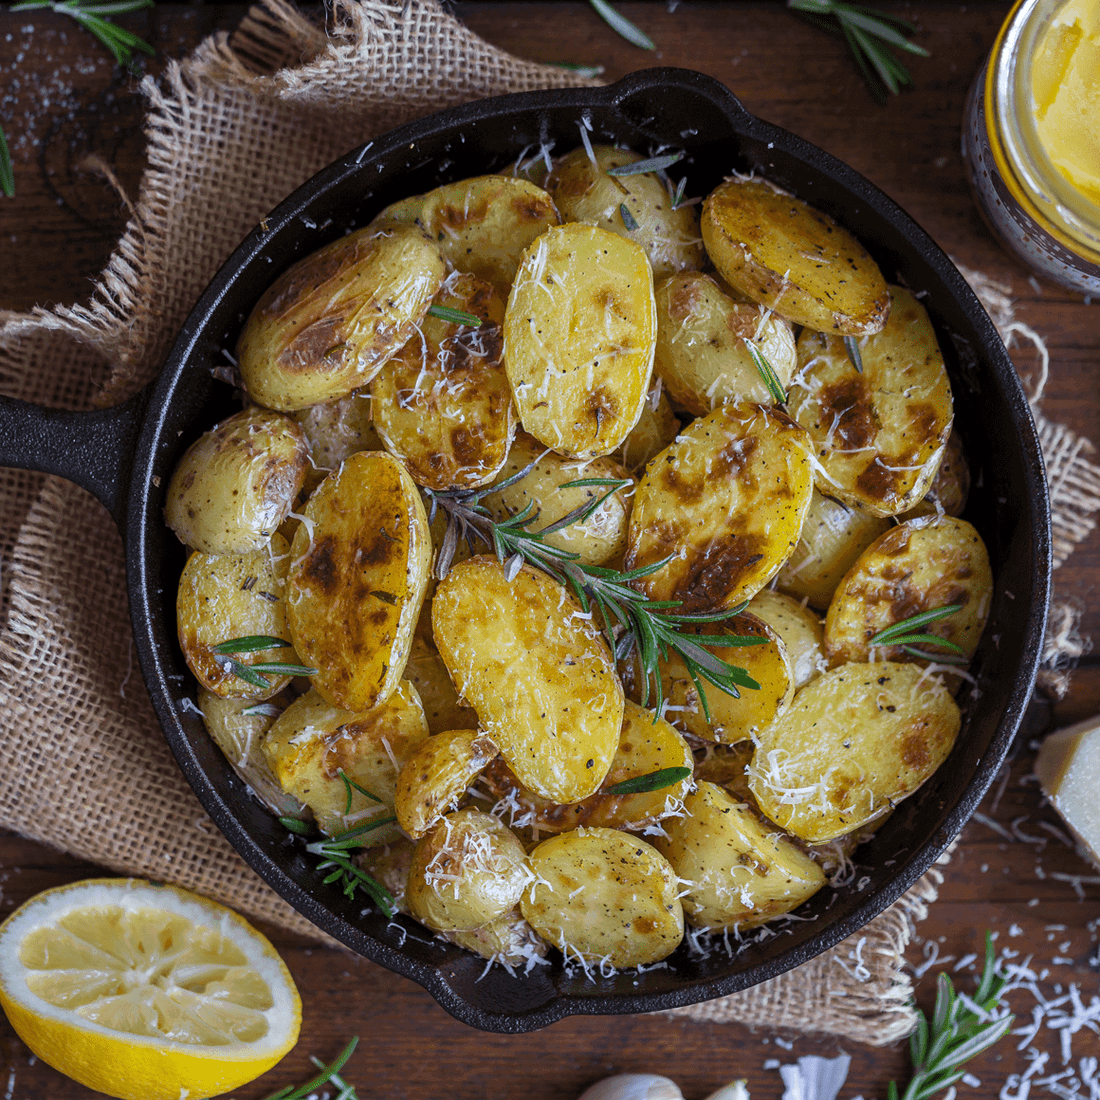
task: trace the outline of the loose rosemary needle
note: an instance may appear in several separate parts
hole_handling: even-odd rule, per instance
[[[917,614],[883,629],[872,637],[869,644],[873,646],[899,646],[906,652],[921,659],[945,663],[963,663],[965,659],[965,649],[949,639],[921,630],[925,626],[948,617],[961,610],[962,605],[946,605]],[[915,647],[922,644],[944,647],[953,652],[945,655],[930,654]]]
[[[260,674],[265,673],[278,676],[311,676],[319,672],[317,668],[286,662],[270,662],[247,664],[234,658],[234,654],[260,651],[275,648],[291,648],[291,643],[280,638],[264,635],[251,635],[228,640],[211,647],[215,655],[226,658],[226,667],[233,675],[258,688],[266,690],[272,683]]]

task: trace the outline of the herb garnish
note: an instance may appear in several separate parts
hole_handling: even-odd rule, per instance
[[[339,1072],[350,1058],[357,1046],[359,1039],[357,1036],[352,1038],[345,1048],[332,1063],[326,1066],[318,1059],[311,1057],[311,1061],[320,1069],[319,1074],[301,1086],[288,1086],[267,1097],[266,1100],[306,1100],[324,1085],[331,1084],[340,1090],[334,1100],[358,1100],[355,1089],[349,1085],[339,1076]]]
[[[676,153],[660,155],[607,169],[607,175],[614,177],[649,173],[663,171],[683,158],[686,154],[681,151]]]
[[[627,779],[615,784],[599,793],[603,794],[622,795],[637,793],[647,793],[663,789],[680,782],[692,774],[692,768],[680,766],[661,769],[648,774]]]
[[[860,347],[857,339],[853,336],[849,335],[844,335],[843,340],[849,359],[857,372],[863,374],[863,368]]]
[[[638,229],[638,224],[625,202],[619,204],[619,212],[625,227],[628,231],[634,231]]]
[[[226,663],[226,667],[233,675],[258,688],[267,689],[272,685],[261,673],[279,676],[311,676],[319,672],[317,668],[286,662],[272,662],[249,664],[230,658]],[[225,641],[212,647],[212,652],[219,656],[278,648],[291,648],[291,642],[275,637],[264,635],[251,635]]]
[[[2,128],[0,128],[0,192],[9,197],[14,197],[14,179],[13,168],[9,149]]]
[[[511,582],[526,561],[573,591],[586,614],[598,608],[603,628],[617,660],[630,663],[637,661],[642,679],[642,706],[647,706],[653,689],[659,714],[665,698],[658,665],[673,651],[680,655],[696,688],[707,721],[711,718],[702,680],[739,699],[739,688],[759,689],[760,685],[743,669],[721,660],[704,646],[733,647],[766,644],[766,638],[725,635],[686,635],[679,629],[725,620],[738,614],[744,607],[707,614],[670,614],[682,601],[653,601],[631,587],[632,582],[659,571],[673,556],[626,572],[582,563],[578,554],[547,544],[546,536],[588,518],[614,493],[633,483],[626,480],[598,478],[581,479],[563,484],[559,488],[601,487],[608,490],[537,532],[527,529],[539,516],[534,500],[506,522],[495,522],[482,502],[484,497],[514,484],[532,470],[539,459],[497,485],[478,490],[437,491],[421,488],[429,504],[429,519],[433,521],[440,507],[448,514],[448,524],[436,562],[436,577],[441,580],[449,571],[459,539],[465,538],[472,548],[477,540],[492,548]]]
[[[780,380],[774,368],[750,339],[746,337],[744,341],[756,367],[774,401],[779,404],[785,404],[787,397]]]
[[[483,321],[478,317],[466,311],[437,305],[431,305],[426,313],[432,316],[452,323],[464,325],[475,328],[481,327]]]
[[[651,50],[655,49],[655,44],[647,35],[614,8],[605,0],[590,0],[590,4],[606,23],[621,36],[634,45],[644,49]]]
[[[383,800],[352,779],[341,768],[336,771],[338,776],[344,784],[346,791],[346,804],[344,812],[345,817],[350,814],[353,800],[353,790],[359,792],[369,799],[377,803],[382,803]]]
[[[931,1021],[918,1009],[918,1025],[910,1039],[910,1052],[914,1072],[900,1100],[926,1100],[964,1077],[963,1063],[986,1049],[1006,1034],[1015,1018],[1010,1014],[993,1019],[1007,980],[997,972],[991,934],[986,932],[984,969],[979,986],[971,999],[958,998],[948,975],[938,974],[936,1000]],[[898,1086],[892,1080],[888,1087],[888,1100],[899,1100]]]
[[[905,652],[922,659],[946,663],[962,663],[965,659],[965,650],[954,642],[938,635],[921,631],[922,627],[950,616],[960,610],[962,605],[955,604],[942,606],[910,617],[880,631],[872,637],[869,644],[873,646],[900,646]],[[945,647],[958,655],[933,655],[914,647],[919,644],[929,644]]]

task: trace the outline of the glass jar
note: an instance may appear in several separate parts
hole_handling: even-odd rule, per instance
[[[990,55],[970,90],[963,120],[962,149],[972,193],[990,228],[1010,252],[1041,274],[1070,289],[1091,296],[1100,296],[1100,194],[1095,197],[1057,166],[1041,134],[1034,89],[1036,77],[1049,79],[1049,69],[1039,70],[1044,51],[1049,53],[1060,40],[1059,15],[1080,6],[1100,12],[1099,0],[1019,0],[1000,31]],[[1071,68],[1064,66],[1057,71],[1060,79],[1075,78]],[[1090,125],[1100,128],[1100,119],[1093,118]],[[1085,75],[1097,80],[1100,75],[1091,71]]]

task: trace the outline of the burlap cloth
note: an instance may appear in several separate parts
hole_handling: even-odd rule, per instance
[[[517,60],[482,42],[431,0],[339,2],[327,34],[279,0],[253,10],[236,33],[207,39],[185,62],[171,64],[159,84],[145,80],[150,164],[128,227],[88,306],[0,315],[0,388],[12,396],[72,409],[115,403],[152,377],[199,292],[239,240],[284,196],[327,163],[376,134],[437,109],[496,93],[581,83],[566,71]],[[317,929],[287,906],[242,862],[203,812],[167,750],[133,660],[121,540],[105,510],[85,492],[60,479],[4,470],[0,483],[0,824],[113,870],[178,883],[301,936],[322,938]],[[908,1033],[914,1021],[901,953],[942,878],[934,867],[910,893],[851,940],[795,971],[744,993],[683,1011],[710,1020],[768,1021],[772,1026],[827,1032],[866,1043],[887,1044]],[[1090,528],[1100,499],[1100,469],[1084,459],[1090,445],[1048,424],[1043,435],[1054,495],[1056,553],[1060,562]]]

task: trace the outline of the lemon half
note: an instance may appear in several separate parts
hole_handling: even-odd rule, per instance
[[[0,925],[0,1002],[17,1034],[37,1056],[78,1082],[122,1100],[195,1100],[219,1094],[255,1079],[279,1061],[298,1040],[302,1006],[290,974],[268,940],[228,908],[183,890],[132,879],[97,879],[45,891],[25,903]]]

